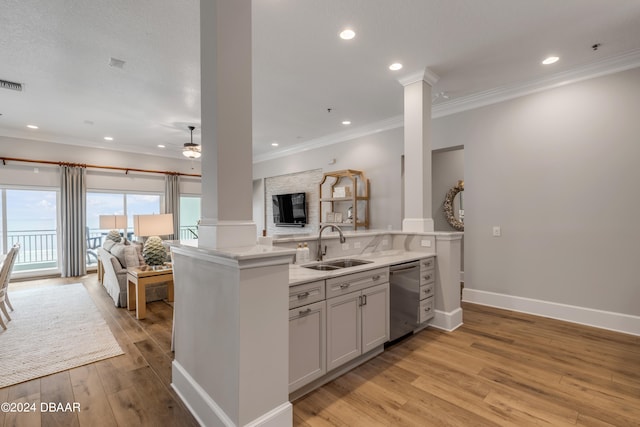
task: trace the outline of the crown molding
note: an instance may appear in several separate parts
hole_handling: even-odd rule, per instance
[[[640,49],[625,54],[613,57],[581,67],[540,79],[525,83],[504,86],[462,97],[432,106],[432,118],[437,118],[493,104],[538,92],[562,86],[635,68],[640,67]],[[404,126],[404,116],[400,115],[342,132],[331,134],[271,153],[254,156],[253,163],[258,163],[306,151],[397,128]],[[425,68],[425,72],[415,73],[402,79],[401,83],[414,79],[413,82],[424,80],[429,69]],[[433,77],[437,79],[437,75],[431,73]]]
[[[606,59],[564,72],[559,73],[543,78],[524,83],[503,86],[489,90],[475,93],[471,95],[454,99],[432,106],[432,118],[437,118],[489,105],[531,94],[578,82],[619,72],[634,68],[640,67],[640,49],[625,54]]]
[[[363,126],[313,139],[278,151],[273,153],[268,153],[254,156],[253,163],[257,163],[282,157],[346,141],[382,132],[404,126],[404,115],[399,115]]]
[[[402,86],[406,86],[420,81],[424,81],[432,86],[439,80],[439,76],[427,67],[422,71],[418,72],[399,78],[398,81]]]

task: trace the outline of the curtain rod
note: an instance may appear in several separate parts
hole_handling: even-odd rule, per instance
[[[124,171],[126,175],[130,171],[137,172],[163,174],[184,176],[193,177],[201,177],[201,174],[192,174],[177,172],[153,170],[133,168],[128,168],[112,166],[106,166],[86,164],[65,162],[61,162],[42,160],[37,160],[17,158],[7,157],[0,157],[4,166],[7,161],[11,161],[28,163],[49,164],[47,165],[67,166],[80,167],[96,169],[104,169]]]

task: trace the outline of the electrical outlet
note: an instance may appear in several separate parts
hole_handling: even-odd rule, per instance
[[[349,250],[350,248],[350,247],[349,243],[343,243],[342,246],[342,250]]]
[[[354,242],[354,248],[356,249],[361,248],[361,242]]]
[[[501,235],[501,227],[499,226],[493,226],[493,236],[496,237],[500,237]]]
[[[431,247],[431,241],[428,239],[423,239],[425,240],[421,240],[421,246],[424,247]]]

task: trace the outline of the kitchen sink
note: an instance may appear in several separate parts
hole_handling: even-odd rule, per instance
[[[303,265],[304,268],[314,269],[317,270],[330,271],[338,269],[351,267],[365,264],[372,263],[373,261],[354,259],[337,259],[337,260],[321,262],[321,263],[307,265]]]
[[[305,268],[317,270],[328,271],[336,270],[341,268],[341,267],[329,265],[327,264],[314,264],[312,265],[308,265],[302,266]]]
[[[328,261],[324,262],[324,264],[341,268],[345,268],[362,265],[365,264],[372,263],[373,261],[366,260],[352,259],[337,259],[339,260]]]

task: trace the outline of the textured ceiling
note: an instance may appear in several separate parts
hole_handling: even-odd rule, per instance
[[[253,40],[254,154],[258,156],[302,146],[321,137],[346,132],[341,120],[352,120],[351,130],[402,115],[402,87],[396,79],[429,68],[441,77],[432,93],[445,92],[448,98],[440,97],[433,102],[441,106],[501,87],[523,85],[624,55],[640,55],[640,1],[627,0],[253,0]],[[182,145],[189,140],[188,124],[200,127],[199,2],[194,0],[2,0],[0,18],[0,79],[24,83],[23,93],[0,89],[0,135],[179,157]],[[355,40],[343,41],[337,35],[347,25],[357,32]],[[539,61],[551,53],[561,57],[561,61],[545,68]],[[386,68],[393,61],[403,62],[404,69],[394,73]],[[126,61],[123,69],[108,66],[111,57]],[[37,131],[25,128],[30,123],[40,126]],[[594,43],[602,43],[597,51],[590,49]],[[107,135],[115,137],[111,143],[102,139]],[[199,143],[198,130],[193,139]]]

